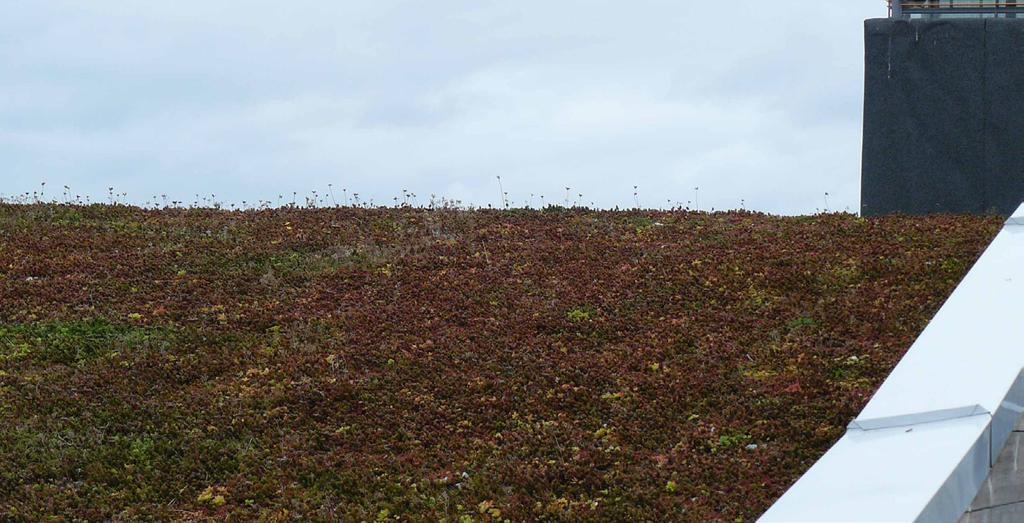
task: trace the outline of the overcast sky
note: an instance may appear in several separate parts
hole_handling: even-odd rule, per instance
[[[223,2],[204,0],[165,2],[5,0],[0,10],[0,191],[8,196],[46,186],[48,195],[58,195],[67,184],[73,192],[105,200],[108,186],[138,202],[159,194],[190,203],[198,192],[228,202],[286,199],[329,189],[389,203],[406,188],[423,204],[433,194],[476,205],[499,204],[498,176],[514,204],[563,203],[568,185],[573,199],[604,207],[633,206],[635,184],[641,205],[655,207],[698,199],[701,209],[746,207],[776,213],[808,213],[824,207],[827,191],[831,210],[858,209],[863,79],[863,19],[885,15],[884,0],[588,1],[310,0]]]

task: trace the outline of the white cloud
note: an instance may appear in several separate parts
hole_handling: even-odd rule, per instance
[[[746,206],[781,213],[814,212],[828,190],[832,208],[858,207],[862,72],[862,18],[885,14],[881,2],[824,2],[820,12],[809,12],[806,0],[711,3],[654,1],[620,2],[377,1],[214,2],[193,0],[171,3],[23,1],[0,21],[0,193],[32,192],[42,181],[103,197],[111,185],[141,201],[158,193],[189,201],[196,192],[241,202],[325,189],[328,183],[386,202],[406,188],[425,198],[433,193],[480,205],[498,202],[497,175],[515,201],[562,201],[566,185],[600,206],[631,205],[634,184],[648,206],[691,200],[694,186],[700,186],[701,208]]]

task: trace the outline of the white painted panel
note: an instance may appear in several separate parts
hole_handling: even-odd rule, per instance
[[[850,430],[759,520],[763,523],[894,522],[915,522],[936,497],[969,504],[987,473],[989,466],[988,429],[990,418],[987,413],[940,422],[865,431]],[[946,484],[949,477],[975,478],[965,484]],[[966,474],[954,474],[961,467]]]

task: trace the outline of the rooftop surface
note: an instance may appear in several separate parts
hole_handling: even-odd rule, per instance
[[[999,218],[951,217],[862,219],[848,214],[778,218],[746,212],[723,213],[562,210],[286,209],[242,212],[49,205],[0,205],[0,518],[14,519],[307,519],[440,521],[559,520],[753,521],[836,442],[1001,226]]]

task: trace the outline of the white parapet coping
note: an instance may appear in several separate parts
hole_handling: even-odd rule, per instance
[[[1024,410],[1024,318],[1020,306],[1024,301],[1024,205],[1020,206],[1006,224],[838,442],[797,481],[760,519],[761,523],[894,522],[956,522],[961,518],[988,474],[992,464]]]

